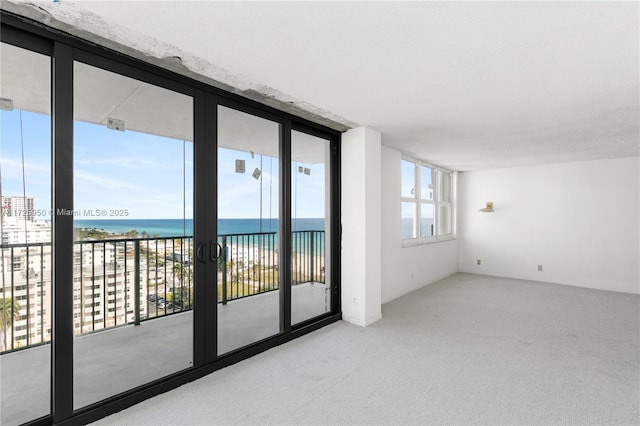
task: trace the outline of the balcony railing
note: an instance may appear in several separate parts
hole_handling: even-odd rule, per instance
[[[89,240],[74,242],[73,316],[74,334],[88,333],[128,324],[139,324],[143,321],[191,310],[194,298],[193,265],[193,238],[188,236],[123,239]],[[51,243],[0,244],[0,277],[2,281],[0,289],[0,353],[48,343],[51,339],[52,271]],[[218,241],[222,247],[222,255],[218,265],[218,302],[222,304],[235,300],[279,289],[279,253],[276,233],[220,234]],[[325,231],[297,231],[292,233],[292,285],[310,282],[325,282]]]

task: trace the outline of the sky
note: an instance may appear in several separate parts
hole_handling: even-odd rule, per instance
[[[416,191],[416,163],[402,159],[401,166],[401,193],[403,198],[414,198],[417,196]],[[433,200],[433,178],[432,169],[424,166],[420,166],[419,173],[420,187],[420,191],[419,195],[422,200]],[[415,204],[411,203],[402,203],[402,210],[401,214],[403,218],[414,218],[416,214],[415,209]],[[421,211],[421,217],[424,219],[433,219],[433,208],[428,205],[423,204]]]
[[[50,119],[47,115],[23,112],[22,117],[22,136],[24,143],[24,162],[25,188],[27,196],[35,196],[35,208],[40,214],[35,218],[48,221],[51,205],[51,149],[50,145],[51,135],[51,129]],[[23,192],[21,149],[20,115],[18,110],[8,111],[1,110],[0,115],[0,169],[2,181],[2,194],[21,196]]]
[[[159,219],[190,218],[193,214],[193,143],[128,130],[124,132],[109,129],[104,126],[76,121],[74,127],[74,209],[77,219]],[[22,111],[22,135],[20,129],[20,111],[0,111],[0,161],[3,195],[23,195],[23,174],[21,152],[21,137],[24,143],[24,182],[26,195],[35,197],[36,219],[49,220],[51,192],[51,147],[50,118],[45,115]],[[278,159],[233,150],[219,147],[218,154],[218,201],[220,218],[259,218],[261,210],[263,218],[278,217]],[[324,184],[324,164],[313,165],[295,162],[292,166],[292,215],[299,218],[313,218],[324,217]],[[245,173],[236,173],[235,159],[245,159]],[[255,168],[262,168],[259,180],[252,176]],[[298,173],[298,165],[309,169],[310,174]],[[262,185],[262,209],[260,199]]]

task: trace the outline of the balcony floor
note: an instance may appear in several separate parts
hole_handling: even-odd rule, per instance
[[[192,365],[193,329],[192,311],[141,322],[139,326],[130,325],[78,336],[74,339],[74,393],[75,409],[79,408],[175,372],[188,368]],[[0,357],[0,380],[2,384],[0,424],[15,425],[49,413],[50,344],[6,354]],[[231,301],[225,305],[218,304],[219,339],[218,352],[222,354],[270,336],[279,333],[279,291],[272,292]],[[292,322],[295,323],[324,313],[326,304],[324,283],[309,283],[292,286]]]

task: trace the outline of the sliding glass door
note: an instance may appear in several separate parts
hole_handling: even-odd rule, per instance
[[[192,256],[193,246],[193,99],[189,96],[76,61],[74,65],[74,211],[73,275],[73,370],[74,410],[190,367],[193,360],[193,319],[194,289]]]
[[[0,98],[0,194],[2,205],[0,228],[0,337],[0,424],[20,424],[48,416],[47,423],[87,423],[149,396],[177,386],[340,319],[338,240],[339,133],[261,104],[82,43],[57,33],[54,40],[40,27],[33,34],[26,23],[10,19],[2,23]]]
[[[326,243],[331,240],[331,193],[330,189],[331,165],[330,157],[331,147],[330,140],[303,132],[294,130],[291,135],[291,180],[292,184],[291,201],[291,323],[296,324],[331,311],[331,245]]]
[[[0,221],[0,367],[0,424],[20,424],[50,413],[51,377],[50,360],[51,356],[52,302],[53,287],[52,283],[51,178],[51,57],[3,43],[0,48],[2,61],[0,80],[0,195],[2,206]]]
[[[220,105],[217,108],[217,161],[218,165],[217,188],[218,209],[217,214],[218,243],[221,250],[216,279],[218,291],[217,310],[217,354],[223,354],[280,333],[280,318],[279,275],[280,270],[279,233],[279,208],[280,204],[279,187],[279,154],[282,124]]]

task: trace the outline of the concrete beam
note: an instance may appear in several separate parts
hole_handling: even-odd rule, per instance
[[[0,2],[0,9],[90,42],[122,54],[171,71],[212,86],[287,112],[338,131],[344,131],[360,125],[323,109],[288,95],[276,89],[231,72],[223,66],[217,65],[189,53],[178,47],[108,21],[73,2],[45,2],[29,3],[4,0]]]

